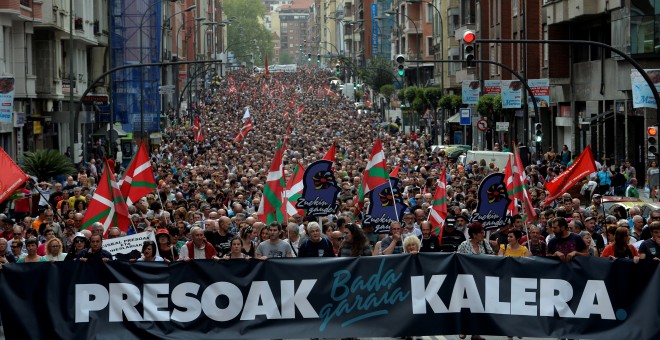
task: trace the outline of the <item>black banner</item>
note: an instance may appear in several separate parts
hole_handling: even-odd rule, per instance
[[[574,338],[579,337],[613,339],[660,339],[660,270],[658,264],[580,257],[568,264],[545,258],[511,258],[449,254],[418,254],[355,258],[235,260],[217,262],[202,260],[174,264],[113,262],[102,264],[67,262],[5,265],[0,272],[0,311],[7,339],[176,338],[222,339],[411,336],[450,334],[479,334]]]

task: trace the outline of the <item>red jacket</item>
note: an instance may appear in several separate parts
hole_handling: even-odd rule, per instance
[[[211,259],[215,254],[216,256],[217,252],[211,243],[205,241],[205,255],[206,259]],[[194,259],[194,245],[192,241],[186,242],[186,246],[188,250],[188,256],[190,259]]]

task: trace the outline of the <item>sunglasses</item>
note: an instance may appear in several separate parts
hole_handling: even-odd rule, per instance
[[[19,248],[22,246],[16,245],[12,245],[11,248]]]
[[[80,239],[76,239],[75,241],[74,239],[74,243],[84,243],[84,240]]]

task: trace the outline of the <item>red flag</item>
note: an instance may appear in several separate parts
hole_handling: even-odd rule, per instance
[[[195,142],[203,142],[204,138],[203,130],[202,130],[200,122],[198,117],[195,117],[193,125],[194,139]]]
[[[363,191],[362,192],[364,196],[370,191],[380,185],[389,181],[389,175],[386,169],[386,161],[383,150],[381,140],[377,139],[374,145],[366,167],[363,173],[362,184]]]
[[[303,165],[299,162],[293,172],[287,183],[285,194],[285,201],[283,207],[283,213],[287,216],[292,216],[298,214],[303,217],[305,216],[304,209],[297,209],[295,205],[297,201],[302,195],[304,187],[304,175],[305,169]]]
[[[265,67],[264,76],[268,76],[269,74],[268,56],[268,52],[266,52],[265,57]]]
[[[332,145],[330,148],[327,152],[323,159],[323,160],[327,160],[333,162],[335,161],[336,157],[336,144],[334,141]]]
[[[390,172],[389,176],[392,177],[398,177],[398,173],[400,169],[400,165],[398,165]],[[424,189],[425,191],[425,188]]]
[[[536,218],[536,212],[529,196],[527,185],[525,184],[526,178],[526,174],[518,150],[514,147],[515,163],[513,169],[513,185],[514,197],[519,200],[523,203],[524,211],[526,216],[525,221],[530,222]]]
[[[283,165],[282,160],[285,147],[279,144],[271,163],[266,183],[263,190],[263,194],[257,214],[259,220],[267,225],[275,221],[280,222],[284,222],[284,216],[282,212],[282,207],[285,191],[286,184],[284,180]]]
[[[514,189],[514,177],[512,167],[512,161],[510,157],[508,158],[507,164],[504,170],[504,177],[506,185],[506,189],[509,197],[511,201],[507,207],[507,215],[512,216],[518,214],[517,207],[515,200]]]
[[[243,141],[243,140],[247,135],[247,133],[253,129],[253,128],[250,117],[245,121],[244,125],[233,140],[234,142],[239,143]]]
[[[442,242],[442,238],[444,223],[448,215],[447,210],[446,183],[446,171],[443,169],[441,173],[433,199],[431,203],[431,209],[430,213],[429,220],[433,228],[434,232],[438,237],[440,243]]]
[[[125,202],[118,184],[106,161],[102,175],[97,188],[84,215],[81,229],[89,229],[93,223],[98,222],[102,223],[104,228],[104,237],[107,237],[107,232],[110,227],[116,226],[122,231],[127,232],[130,222],[127,203]]]
[[[0,148],[0,169],[2,169],[2,176],[0,176],[0,203],[6,199],[29,179],[29,176],[22,171],[18,166],[4,150],[3,148]]]
[[[146,149],[146,145],[142,143],[136,154],[130,164],[122,180],[119,184],[121,188],[121,192],[127,204],[132,204],[153,191],[157,186],[153,170],[149,156]]]
[[[296,118],[300,118],[302,114],[304,111],[304,105],[300,105],[296,111]]]
[[[544,184],[549,193],[542,205],[548,205],[586,176],[596,171],[595,162],[592,155],[590,145],[587,145],[575,162],[551,181]]]

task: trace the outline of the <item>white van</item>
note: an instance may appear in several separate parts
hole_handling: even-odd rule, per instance
[[[476,151],[468,150],[467,154],[463,163],[464,164],[474,161],[480,162],[483,158],[487,165],[493,163],[503,172],[506,166],[509,159],[513,162],[513,154],[509,152],[487,151]]]

